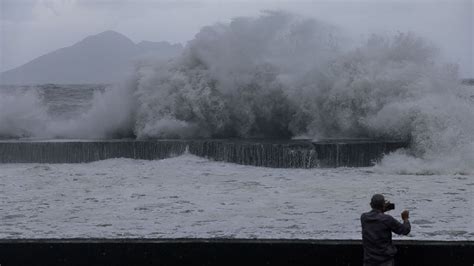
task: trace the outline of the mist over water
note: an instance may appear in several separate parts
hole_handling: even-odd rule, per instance
[[[227,24],[217,24],[203,28],[187,45],[182,55],[166,62],[143,62],[138,64],[128,81],[95,93],[89,101],[90,105],[79,114],[67,117],[52,117],[41,101],[41,97],[35,92],[2,94],[0,98],[0,137],[74,138],[107,138],[133,135],[139,138],[184,138],[207,137],[279,138],[309,137],[314,139],[342,137],[351,138],[358,137],[400,139],[411,141],[411,148],[385,157],[376,168],[382,171],[428,174],[437,173],[474,173],[474,89],[460,85],[456,66],[437,63],[437,49],[430,43],[412,33],[401,33],[394,36],[373,36],[356,47],[345,45],[348,40],[339,29],[318,20],[306,19],[279,12],[267,12],[256,18],[237,18]]]
[[[0,139],[11,138],[31,138],[35,139],[54,138],[107,138],[133,136],[130,107],[126,105],[131,103],[132,96],[129,90],[121,89],[117,86],[105,85],[48,85],[24,86],[0,86]]]

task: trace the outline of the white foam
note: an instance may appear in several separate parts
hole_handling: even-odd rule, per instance
[[[188,44],[183,54],[173,60],[156,62],[149,60],[137,64],[136,69],[125,84],[95,95],[91,109],[78,117],[68,120],[55,120],[48,117],[35,95],[27,94],[15,98],[0,96],[0,136],[53,138],[103,138],[134,133],[139,138],[239,137],[252,138],[307,136],[313,138],[381,138],[410,140],[412,144],[409,154],[423,160],[417,172],[474,173],[474,89],[459,85],[456,66],[437,64],[436,47],[412,33],[401,33],[391,37],[374,35],[355,48],[344,45],[345,38],[337,28],[320,21],[303,18],[280,12],[267,12],[258,17],[236,18],[230,22],[204,27]],[[411,156],[388,155],[379,168],[393,171],[394,160],[400,165],[411,165]]]
[[[157,161],[149,161],[126,159],[115,159],[83,164],[0,164],[0,193],[4,198],[2,207],[3,215],[0,230],[0,238],[54,238],[99,237],[114,238],[119,237],[178,238],[182,237],[201,238],[229,237],[242,238],[337,239],[361,239],[360,214],[369,210],[370,197],[375,193],[384,193],[387,198],[396,204],[396,210],[389,213],[399,220],[402,209],[410,210],[412,230],[409,236],[402,236],[403,239],[456,240],[474,240],[474,229],[472,207],[472,188],[474,184],[474,176],[446,175],[403,175],[374,172],[372,168],[306,169],[278,169],[246,166],[212,161],[189,155]]]
[[[319,21],[302,19],[284,13],[270,12],[256,18],[238,18],[227,24],[220,24],[203,28],[189,44],[181,58],[165,64],[145,65],[138,68],[133,90],[137,91],[138,100],[135,132],[140,137],[183,136],[182,131],[192,136],[267,137],[309,136],[315,139],[340,137],[351,138],[357,137],[398,139],[411,140],[411,154],[426,161],[416,172],[457,172],[474,173],[474,122],[474,90],[459,85],[456,66],[438,64],[435,46],[412,33],[401,33],[392,37],[374,35],[355,49],[344,49],[340,43],[341,37],[337,29]],[[389,155],[383,165],[388,165]],[[400,156],[392,160],[401,160]]]
[[[91,108],[77,116],[70,118],[66,118],[50,115],[42,98],[37,89],[31,88],[27,90],[9,91],[0,91],[0,138],[34,138],[38,139],[63,138],[88,138],[92,139],[109,138],[119,136],[128,136],[131,134],[133,125],[133,114],[132,105],[134,100],[133,95],[126,86],[110,86],[102,92],[97,91],[92,99]]]
[[[0,138],[9,137],[28,137],[32,136],[43,137],[48,136],[49,130],[46,124],[47,124],[49,120],[45,106],[41,102],[40,98],[36,90],[30,90],[28,91],[22,91],[0,92]]]

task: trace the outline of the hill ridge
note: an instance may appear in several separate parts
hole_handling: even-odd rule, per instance
[[[130,38],[118,32],[112,30],[108,30],[94,35],[90,35],[79,41],[69,46],[57,49],[49,53],[39,56],[20,66],[0,73],[0,84],[45,84],[49,83],[66,84],[113,83],[119,81],[129,74],[133,66],[134,59],[141,58],[149,58],[166,59],[177,56],[182,50],[182,44],[174,44],[164,41],[157,42],[147,41],[142,41],[138,43],[134,43]]]

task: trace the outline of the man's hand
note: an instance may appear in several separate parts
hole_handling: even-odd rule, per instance
[[[401,214],[401,217],[403,221],[405,221],[409,219],[409,212],[408,210],[404,210]]]

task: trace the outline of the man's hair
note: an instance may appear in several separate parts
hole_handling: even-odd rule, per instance
[[[383,210],[384,205],[385,203],[385,199],[383,195],[381,194],[374,194],[372,197],[370,204],[373,209]]]

